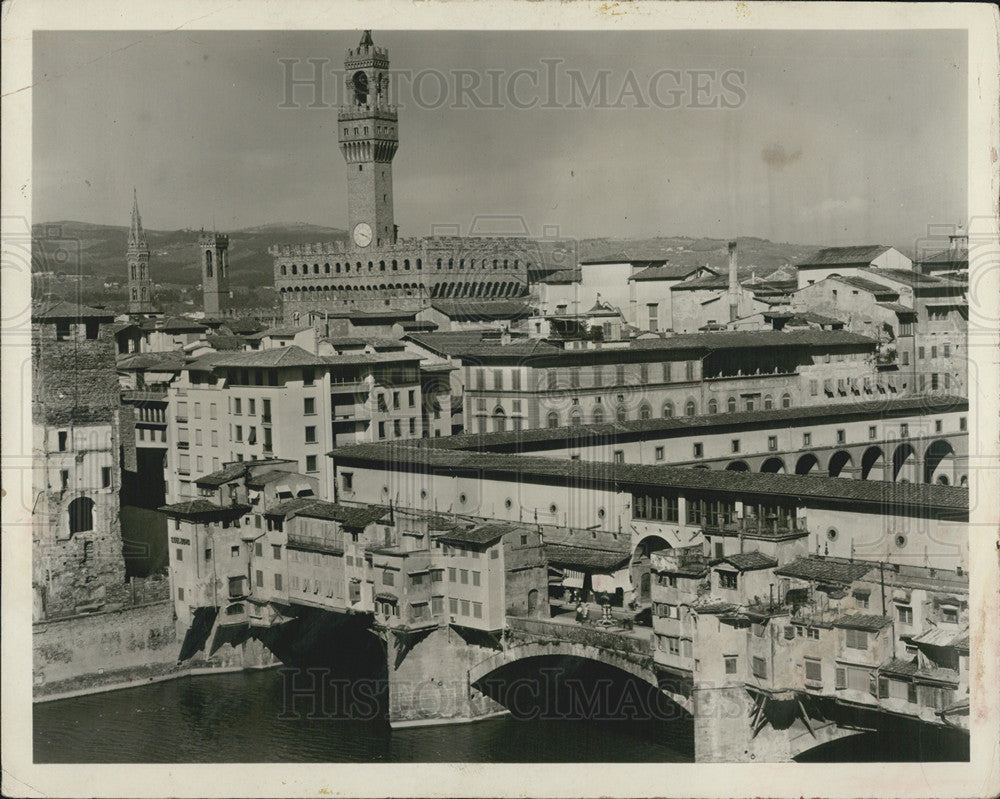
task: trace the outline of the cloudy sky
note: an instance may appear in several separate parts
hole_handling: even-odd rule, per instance
[[[424,235],[443,226],[466,232],[484,216],[510,216],[502,225],[540,236],[549,225],[568,237],[752,236],[808,244],[888,243],[908,247],[933,224],[952,224],[966,218],[967,43],[964,31],[850,32],[412,32],[375,30],[375,43],[389,48],[400,111],[400,147],[394,162],[396,219],[403,235]],[[344,50],[358,42],[359,32],[229,33],[187,31],[142,33],[36,32],[33,104],[34,220],[126,224],[134,184],[148,228],[238,228],[285,221],[346,227],[345,166],[337,145],[336,114]],[[284,59],[297,59],[295,78],[313,75],[308,59],[326,59],[320,108],[311,108],[313,87],[299,87],[288,104]]]

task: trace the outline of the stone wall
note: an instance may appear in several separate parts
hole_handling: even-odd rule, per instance
[[[387,649],[389,684],[389,720],[392,725],[429,724],[451,721],[468,721],[496,713],[504,712],[504,708],[489,698],[470,688],[468,678],[469,668],[494,654],[496,650],[472,641],[468,642],[452,627],[438,627],[418,641],[398,663],[399,652],[394,634],[390,632]]]
[[[176,634],[171,602],[158,602],[152,604],[129,607],[120,610],[75,616],[33,624],[33,680],[36,690],[50,684],[120,670],[159,664],[172,664],[176,662],[181,643]]]

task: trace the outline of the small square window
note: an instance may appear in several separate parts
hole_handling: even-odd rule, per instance
[[[662,446],[657,446],[655,449],[655,459],[659,461],[663,460],[665,456],[665,448]]]
[[[703,444],[700,442],[695,442],[693,445],[693,454],[695,458],[699,458],[703,457]]]

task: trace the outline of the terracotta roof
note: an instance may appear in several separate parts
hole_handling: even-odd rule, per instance
[[[873,570],[878,568],[878,564],[873,562],[859,561],[849,561],[844,559],[815,556],[807,556],[796,560],[777,569],[775,573],[779,575],[820,582],[848,585],[860,579]]]
[[[859,246],[833,247],[820,250],[806,260],[797,265],[801,268],[825,266],[848,265],[869,266],[873,260],[892,248],[886,245],[863,245]]]
[[[881,296],[886,295],[892,295],[898,298],[898,291],[884,284],[865,278],[852,275],[838,275],[830,277],[825,280],[834,280],[873,294]]]
[[[264,368],[314,366],[325,365],[329,363],[324,356],[313,355],[297,345],[254,351],[213,353],[199,357],[187,365],[190,370],[210,371],[217,368],[234,367]]]
[[[780,422],[792,423],[870,418],[886,419],[901,415],[941,412],[952,410],[968,410],[968,400],[960,397],[940,396],[916,397],[911,396],[866,402],[795,406],[787,409],[778,408],[692,416],[677,416],[552,428],[537,428],[480,434],[468,433],[429,440],[429,446],[450,449],[465,449],[486,451],[524,443],[533,444],[535,449],[546,442],[556,447],[564,446],[566,441],[586,442],[590,439],[614,438],[620,441],[650,436],[665,437],[671,433],[681,435],[705,434],[735,427],[770,427]]]
[[[878,668],[881,674],[915,678],[948,683],[957,684],[959,677],[958,673],[952,670],[943,668],[921,669],[917,660],[910,661],[894,658]]]
[[[894,312],[898,314],[917,315],[913,308],[908,307],[897,302],[876,302],[878,306]]]
[[[261,339],[268,336],[275,337],[282,337],[293,336],[299,333],[312,329],[310,326],[299,326],[289,325],[270,328],[260,332],[247,336],[248,339]]]
[[[491,522],[469,525],[444,519],[429,522],[429,531],[432,538],[448,541],[453,541],[478,545],[485,545],[497,540],[507,533],[517,529],[520,525],[503,522]]]
[[[295,498],[283,501],[271,507],[264,515],[285,518],[293,516],[301,516],[338,522],[347,527],[362,528],[387,516],[390,512],[386,506],[370,505],[357,507],[342,505],[314,498]]]
[[[634,251],[627,251],[621,250],[602,256],[592,256],[585,258],[579,259],[578,263],[582,265],[592,265],[615,264],[622,263],[655,265],[664,263],[667,259],[661,256],[648,254],[640,254]]]
[[[763,554],[758,551],[736,553],[722,558],[722,562],[729,563],[740,571],[751,571],[777,567],[777,561],[769,556]]]
[[[303,476],[293,471],[287,471],[274,469],[263,472],[246,480],[247,487],[260,487],[283,479],[292,480],[297,477]]]
[[[629,559],[630,553],[626,550],[609,550],[592,548],[562,543],[551,543],[547,542],[543,544],[545,556],[549,563],[584,570],[616,570]]]
[[[499,474],[517,479],[559,480],[565,484],[585,485],[590,483],[619,485],[626,489],[651,487],[713,492],[755,494],[803,499],[811,498],[888,506],[939,508],[961,514],[968,511],[969,493],[967,488],[934,484],[900,483],[783,474],[688,468],[671,466],[575,461],[529,455],[482,453],[436,448],[421,442],[404,441],[352,445],[332,450],[330,455],[341,463],[373,464],[381,468],[458,471]]]
[[[736,604],[725,602],[710,602],[704,604],[691,606],[691,610],[699,614],[715,615],[734,612],[737,608]]]
[[[52,321],[69,319],[74,320],[96,319],[111,322],[115,316],[114,312],[103,309],[99,309],[80,304],[63,301],[57,301],[46,304],[40,304],[32,308],[32,321]]]
[[[159,511],[170,516],[185,517],[191,518],[214,515],[219,517],[234,516],[242,516],[251,510],[250,505],[238,504],[233,504],[221,506],[204,498],[197,498],[159,507]]]
[[[484,320],[524,318],[530,315],[530,307],[522,302],[507,300],[486,301],[463,299],[436,299],[431,301],[430,307],[445,315],[457,320]]]
[[[670,280],[677,280],[682,279],[698,271],[701,267],[697,265],[672,264],[668,262],[663,264],[650,266],[632,275],[627,279],[635,281]]]
[[[942,266],[953,269],[967,269],[969,260],[969,250],[967,246],[961,246],[953,249],[949,248],[933,254],[919,261],[920,265]]]
[[[839,617],[833,621],[833,626],[837,627],[871,631],[878,631],[892,624],[891,618],[870,614],[849,614]]]
[[[239,461],[227,464],[221,469],[194,479],[197,486],[217,487],[225,484],[248,473],[251,467],[276,462],[283,462],[278,459],[270,458],[250,460]]]

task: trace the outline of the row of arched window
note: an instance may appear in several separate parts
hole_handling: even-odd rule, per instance
[[[472,297],[483,298],[506,297],[516,297],[524,293],[523,285],[517,282],[493,283],[466,283],[439,283],[431,286],[429,296],[433,298],[449,298]],[[412,296],[427,289],[422,284],[418,283],[380,284],[316,285],[281,287],[280,294],[297,296],[317,292],[335,292],[339,294],[346,292],[396,292],[397,296]]]
[[[138,288],[133,287],[131,290],[131,299],[135,301],[139,300],[140,296]],[[149,296],[147,287],[143,286],[141,289],[141,299],[146,300]]]
[[[310,271],[310,265],[304,264],[280,265],[280,275],[332,274],[351,273],[353,265],[349,262],[336,262],[332,265],[328,262],[322,265],[322,273],[320,264],[314,263]],[[378,271],[399,271],[400,263],[396,258],[387,263],[384,259],[378,262]],[[410,259],[402,259],[402,271],[409,271],[411,267]],[[365,270],[361,261],[354,263],[354,272],[359,273]],[[374,261],[367,261],[367,272],[375,272],[375,265]],[[418,258],[414,260],[416,270],[422,270],[422,259]]]
[[[648,420],[652,418],[653,410],[649,402],[643,401],[638,408],[638,420]],[[606,421],[604,406],[598,405],[591,411],[591,423],[600,424]],[[583,411],[579,408],[573,408],[569,414],[569,425],[574,426],[583,424]],[[689,397],[683,406],[684,416],[695,416],[698,412],[697,401]],[[675,404],[670,400],[665,400],[661,407],[662,418],[670,418],[675,416]],[[615,407],[615,422],[628,422],[628,408],[621,404]],[[551,428],[562,426],[559,413],[553,410],[547,414],[547,426]],[[709,414],[716,414],[720,411],[718,401],[714,397],[708,401],[707,410]],[[780,398],[781,408],[790,408],[792,404],[791,395],[786,392]],[[737,410],[737,399],[731,396],[727,401],[727,411],[734,414]],[[772,409],[775,401],[770,394],[763,397],[764,409]],[[744,410],[754,410],[752,400],[746,400]]]
[[[730,396],[726,401],[726,411],[729,413],[735,413],[740,410],[745,411],[753,411],[758,409],[754,398],[745,398],[743,408],[739,409],[736,397]],[[719,401],[713,397],[707,404],[707,412],[712,415],[719,413]],[[775,402],[772,395],[768,394],[764,396],[762,401],[764,410],[771,410],[775,408]],[[780,398],[780,407],[784,409],[790,408],[792,405],[791,395],[785,391]]]
[[[139,264],[137,269],[137,264],[132,264],[130,267],[130,277],[132,280],[141,279],[146,279],[148,276],[146,264]]]
[[[448,258],[446,263],[442,258],[437,258],[436,263],[436,269],[441,270],[446,267],[449,271],[455,268],[455,258]],[[510,259],[492,259],[492,269],[495,270],[501,269],[507,271],[510,267]],[[466,267],[466,259],[461,257],[458,261],[458,269],[463,271]],[[476,268],[476,259],[469,258],[468,261],[468,267],[472,269]],[[487,257],[481,260],[481,269],[489,269]],[[520,268],[520,263],[519,259],[513,259],[513,269],[516,270]],[[530,263],[526,262],[525,267],[530,267]]]

